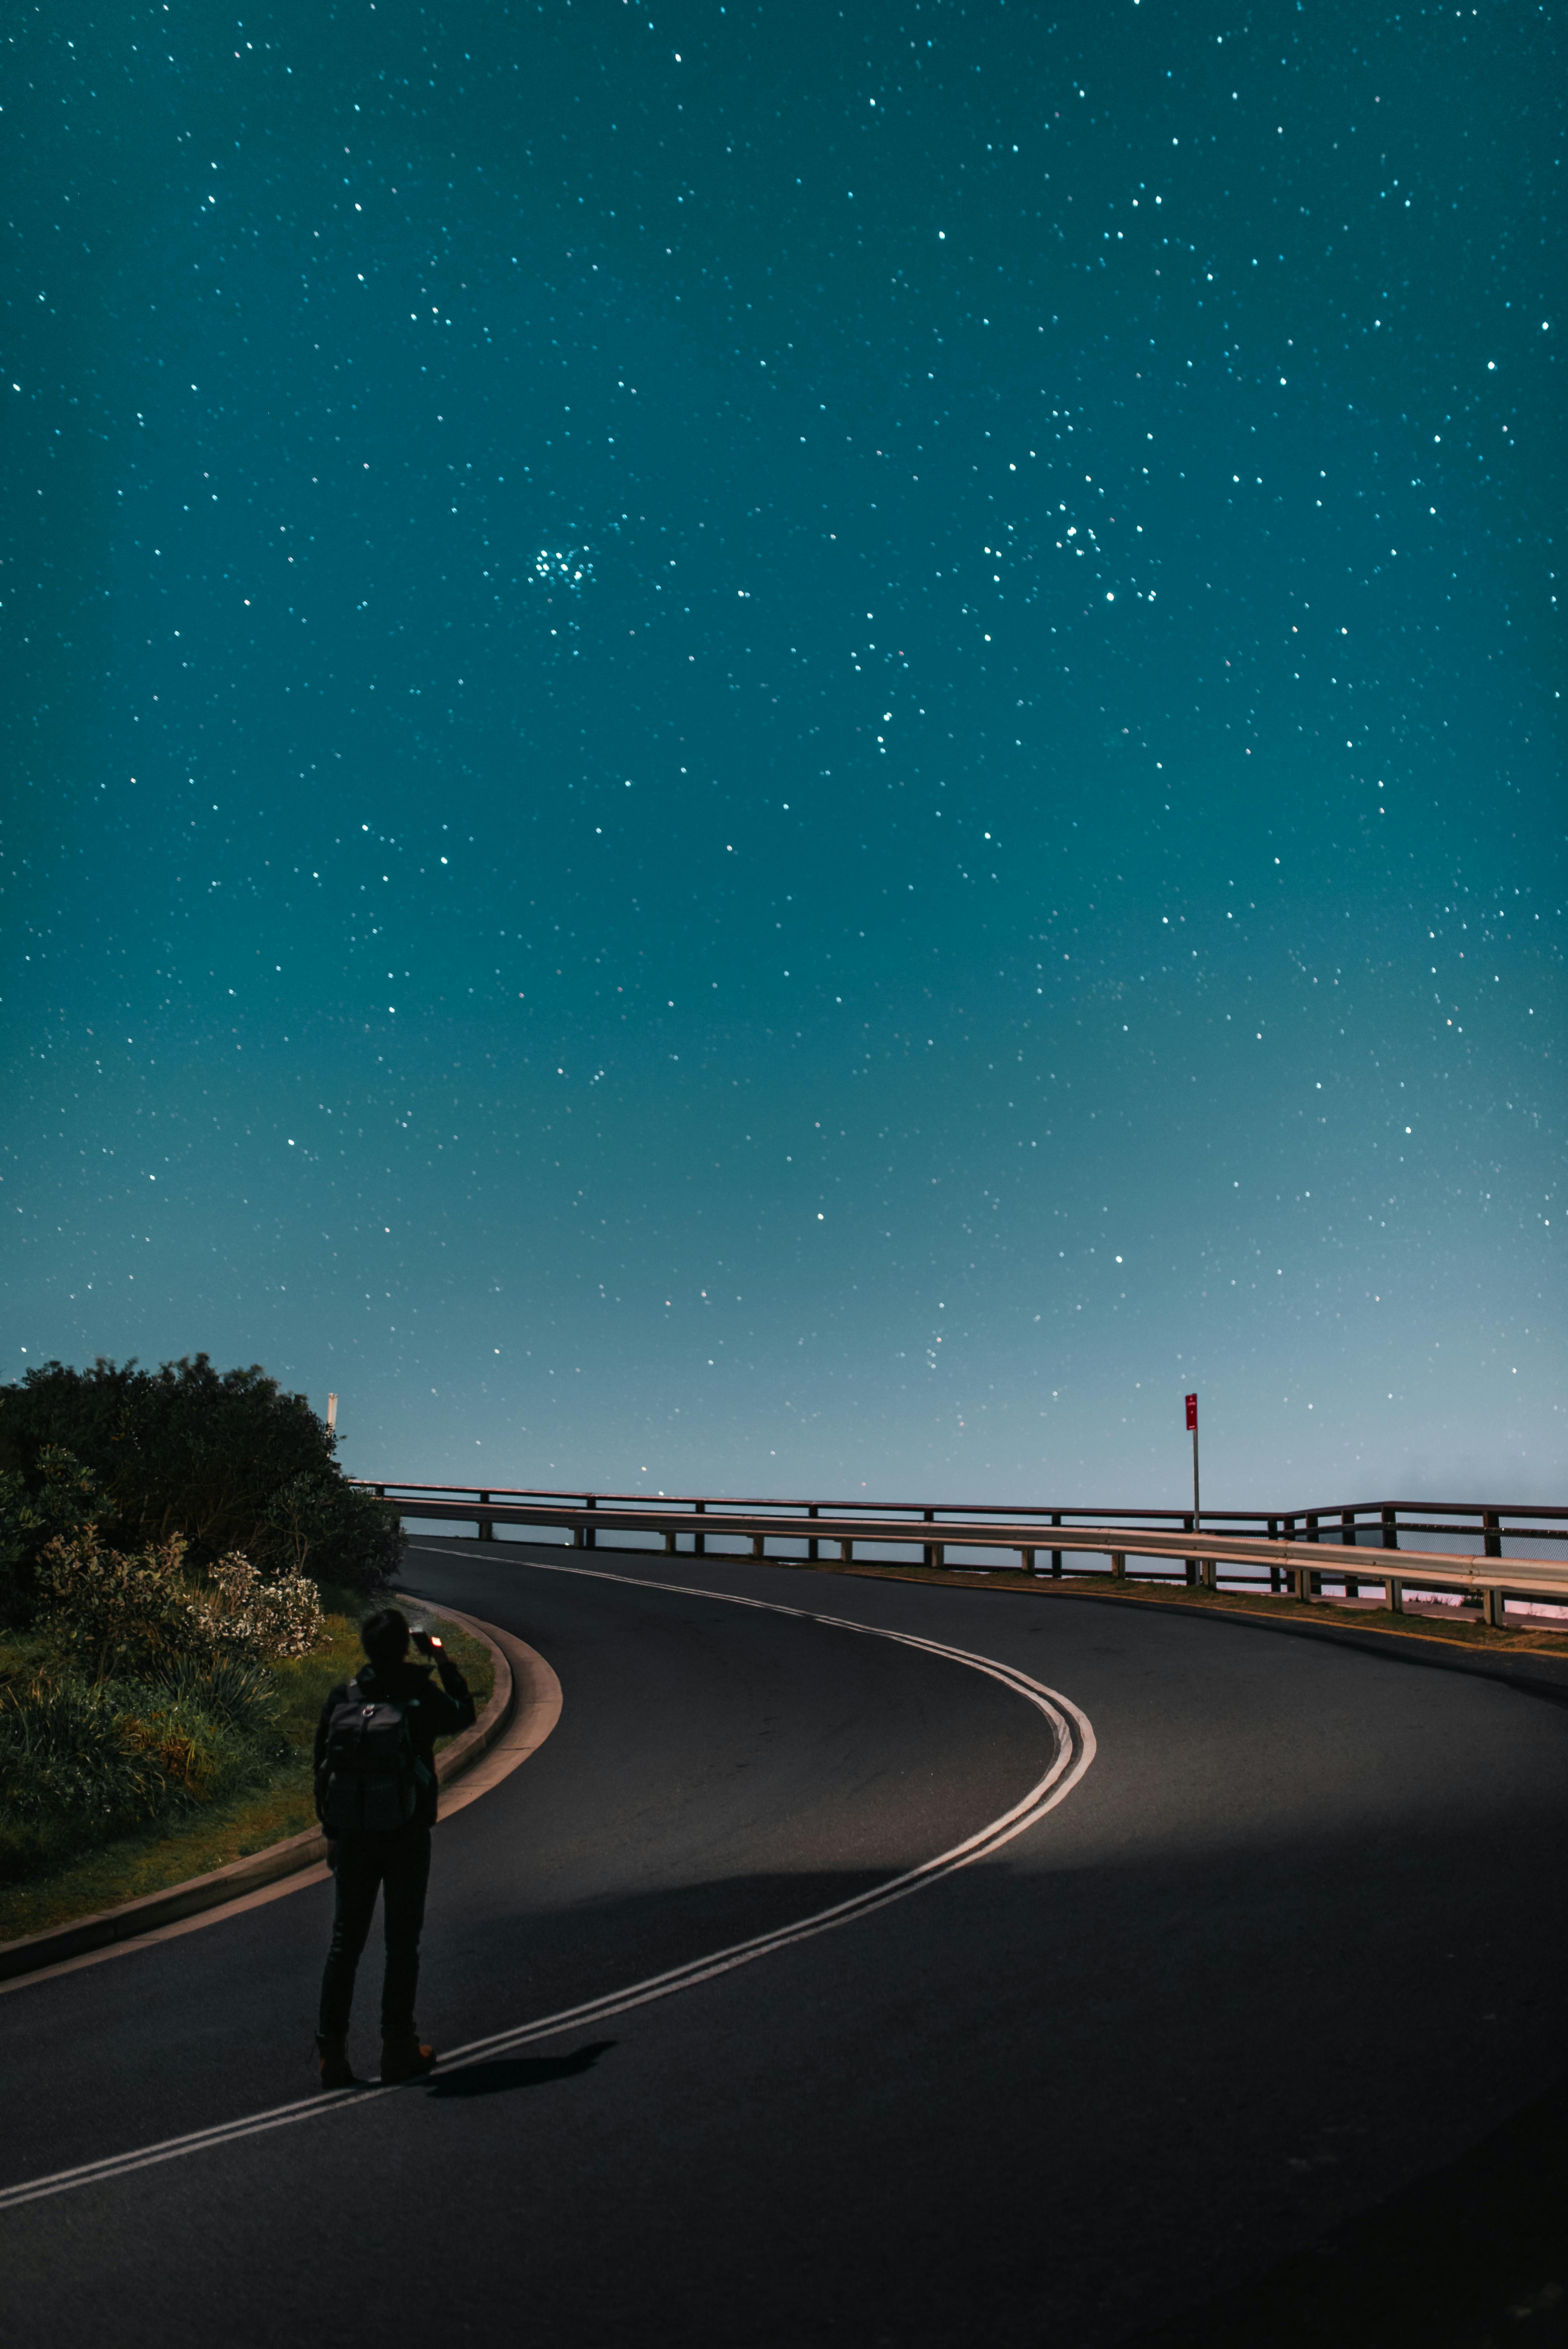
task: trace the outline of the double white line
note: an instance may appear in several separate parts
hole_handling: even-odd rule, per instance
[[[468,2044],[442,2055],[435,2077],[595,2023],[688,1989],[901,1900],[998,1850],[1055,1808],[1082,1778],[1096,1755],[1095,1733],[1086,1714],[1068,1699],[1006,1663],[928,1639],[747,1597],[664,1583],[594,1568],[537,1565],[536,1570],[577,1575],[689,1598],[717,1600],[893,1642],[975,1669],[1020,1696],[1051,1723],[1056,1749],[1047,1772],[1012,1807],[950,1849],[882,1884],[805,1918],[598,1998]],[[375,2085],[313,2095],[271,2109],[0,2189],[0,2211],[18,2207],[362,2105],[401,2090]]]

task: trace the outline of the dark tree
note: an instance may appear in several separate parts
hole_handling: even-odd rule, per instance
[[[124,1550],[181,1533],[195,1568],[237,1548],[265,1571],[295,1565],[320,1580],[367,1592],[382,1587],[397,1569],[404,1544],[396,1509],[348,1484],[335,1458],[335,1439],[302,1394],[287,1392],[259,1366],[218,1372],[204,1353],[149,1371],[101,1359],[85,1371],[53,1362],[28,1370],[19,1384],[0,1388],[0,1474],[19,1476],[27,1497],[42,1495],[48,1485],[46,1453],[67,1453],[96,1482],[95,1514],[104,1543]]]

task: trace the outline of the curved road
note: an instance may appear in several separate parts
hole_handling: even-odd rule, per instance
[[[1098,1603],[888,1584],[750,1564],[419,1540],[410,1546],[407,1586],[515,1631],[548,1656],[565,1692],[556,1733],[519,1769],[438,1835],[419,2019],[442,2047],[489,2044],[429,2085],[362,2100],[0,2211],[0,2320],[11,2344],[99,2336],[165,2348],[335,2341],[363,2323],[462,2344],[524,2338],[544,2349],[1059,2343],[1222,2338],[1202,2306],[1455,2158],[1539,2095],[1560,2069],[1568,1803],[1568,1709],[1490,1682],[1230,1624]],[[321,1887],[0,1995],[0,2189],[293,2105],[304,2095],[330,1895]],[[1056,1769],[1056,1806],[999,1848],[918,1891],[686,1988],[539,2037],[525,2028],[886,1886],[1010,1813]],[[1068,1735],[1016,1686],[917,1647],[703,1595],[710,1591],[843,1619],[975,1652],[1061,1693]],[[361,1985],[357,2054],[374,2061],[375,1949]]]

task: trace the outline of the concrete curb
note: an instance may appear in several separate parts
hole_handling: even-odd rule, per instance
[[[119,1942],[137,1940],[186,1918],[225,1904],[326,1860],[326,1841],[315,1827],[164,1890],[0,1945],[0,1982]],[[495,1675],[492,1694],[476,1723],[437,1756],[437,1775],[442,1788],[473,1766],[505,1733],[517,1705],[517,1682],[510,1662],[487,1627],[450,1608],[428,1609],[460,1626],[490,1649]]]

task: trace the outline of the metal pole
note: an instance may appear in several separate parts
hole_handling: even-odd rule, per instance
[[[1193,1506],[1190,1524],[1195,1537],[1201,1532],[1200,1470],[1199,1451],[1199,1395],[1191,1392],[1185,1398],[1186,1423],[1192,1439]],[[1208,1587],[1214,1588],[1214,1562],[1198,1557],[1186,1560],[1186,1579],[1191,1586],[1200,1576]]]

